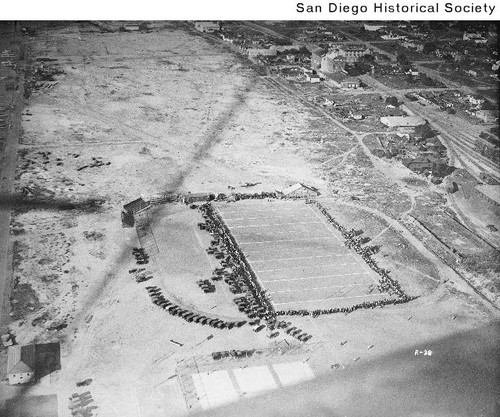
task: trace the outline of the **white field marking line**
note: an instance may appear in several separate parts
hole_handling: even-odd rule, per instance
[[[311,233],[313,230],[309,228],[305,230],[292,230],[272,231],[273,236],[274,235],[283,234],[302,234],[309,233],[312,235],[316,235],[316,233]],[[270,231],[268,231],[268,233],[263,232],[259,233],[260,232],[239,233],[234,233],[232,234],[239,237],[248,236],[268,236]],[[324,228],[320,229],[324,231]]]
[[[143,387],[136,387],[132,390],[134,391],[134,396],[136,401],[135,401],[138,412],[139,417],[142,417],[142,414],[138,397],[138,389]]]
[[[332,235],[339,243],[341,242],[340,240],[332,230],[330,226],[327,222],[325,218],[320,217],[320,215],[310,206],[308,206],[309,210],[314,214],[327,229]]]
[[[316,320],[313,320],[311,316],[308,316],[308,321],[310,321],[313,326],[315,329],[315,330],[319,332],[319,329],[315,321]]]
[[[378,284],[379,281],[372,276],[372,272],[371,270],[367,268],[364,261],[360,262],[354,255],[355,254],[349,254],[355,258],[355,259],[361,266],[367,272],[374,282]],[[319,218],[319,215],[315,212],[313,208],[309,206],[310,210],[312,210]],[[327,224],[328,228],[330,227]],[[333,234],[333,231],[330,232]]]
[[[224,220],[228,225],[231,224],[242,222],[246,222],[256,220],[265,220],[288,219],[314,219],[314,217],[313,216],[301,215],[277,215],[275,216],[270,216],[252,217],[230,218],[224,218]]]
[[[354,257],[354,253],[352,256],[355,258],[364,270],[365,270],[375,283],[378,284],[379,282],[379,280],[375,279],[372,274],[375,273],[367,267],[364,261],[365,260],[359,261],[356,258],[357,257]]]
[[[271,213],[287,211],[293,211],[298,212],[307,210],[307,208],[299,208],[293,207],[288,208],[284,207],[272,207],[274,208],[255,209],[229,210],[222,210],[218,209],[221,214],[228,214],[237,213],[239,214],[249,212],[249,213],[256,212],[269,212]]]
[[[345,256],[345,254],[333,254],[329,255],[320,255],[318,256],[300,257],[283,258],[277,259],[272,259],[256,260],[252,261],[252,263],[273,262],[278,261],[291,260],[310,259],[321,258],[339,256]]]
[[[340,266],[355,265],[359,264],[356,262],[354,263],[347,263],[339,264],[335,263],[323,265],[318,266],[318,265],[302,267],[286,268],[271,269],[263,270],[254,270],[256,273],[269,272],[286,271],[302,269],[307,269],[320,268],[328,266]]]
[[[228,225],[229,228],[234,228],[232,229],[241,228],[250,228],[261,227],[265,227],[282,226],[290,224],[317,224],[321,222],[290,222],[288,223],[282,223],[268,224],[252,225],[232,226]]]
[[[303,217],[309,215],[311,218],[310,211],[303,210],[299,212],[294,211],[293,214],[284,216],[282,211],[276,212],[270,212],[265,215],[261,215],[256,217],[248,217],[252,215],[250,212],[247,216],[240,212],[238,217],[229,217],[223,216],[225,221],[240,220],[245,220],[260,219],[271,218],[294,217]],[[291,210],[284,210],[289,212]]]
[[[270,280],[265,280],[267,281],[262,280],[261,282],[266,283],[279,282],[300,281],[298,280],[316,279],[334,277],[350,276],[359,275],[364,275],[367,273],[365,272],[361,272],[359,273],[339,274],[325,275],[315,276],[311,276],[299,278],[286,279]],[[366,285],[364,284],[351,284],[354,285]]]
[[[247,224],[251,223],[255,220],[254,224],[258,222],[260,223],[264,222],[269,223],[276,223],[282,221],[289,221],[286,223],[294,223],[299,220],[306,221],[304,220],[312,221],[317,220],[313,217],[309,216],[273,216],[271,217],[249,217],[241,219],[233,219],[226,221],[224,218],[224,222],[229,226],[232,226],[242,224],[242,223]]]
[[[441,281],[428,275],[409,266],[408,266],[396,261],[392,261],[396,264],[405,269],[410,270],[419,274],[435,282],[439,282]]]
[[[253,242],[239,242],[239,245],[248,245],[257,244],[267,243],[288,242],[304,241],[313,240],[328,239],[332,239],[334,238],[329,236],[325,236],[323,237],[310,238],[298,239],[289,239],[273,240],[269,240]]]
[[[274,306],[291,304],[304,303],[317,302],[333,300],[338,299],[360,298],[364,298],[371,297],[380,296],[383,294],[368,294],[366,295],[355,296],[343,297],[332,297],[323,299],[311,300],[294,301],[290,302],[278,303],[273,303],[276,305]]]
[[[271,246],[266,250],[265,248],[261,248],[258,250],[246,250],[245,253],[247,258],[260,260],[264,256],[275,256],[292,255],[296,253],[298,255],[302,255],[302,257],[312,256],[316,257],[325,256],[333,252],[327,248],[312,248],[308,247],[294,248],[294,250],[290,250],[284,247],[277,247]],[[335,255],[339,255],[338,253]]]
[[[319,290],[324,289],[343,288],[361,286],[365,284],[352,284],[350,285],[339,285],[323,287],[300,288],[298,289],[291,289],[276,291],[267,291],[271,294],[284,293],[289,292],[306,291]]]

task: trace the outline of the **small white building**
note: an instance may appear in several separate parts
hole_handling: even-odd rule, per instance
[[[317,189],[313,187],[307,186],[301,183],[297,183],[281,191],[278,191],[278,195],[287,198],[314,198],[320,194]]]
[[[316,74],[306,73],[305,75],[308,82],[313,83],[318,83],[321,81],[320,76]]]
[[[377,31],[382,29],[386,26],[385,25],[377,24],[364,23],[364,30],[369,31]]]
[[[426,124],[425,119],[417,116],[385,116],[380,118],[381,123],[382,123],[390,128],[397,127],[415,127]]]
[[[30,382],[35,377],[36,359],[35,345],[27,345],[23,346],[19,345],[15,345],[8,348],[7,371],[8,380],[10,385],[22,384]]]
[[[212,33],[220,30],[220,25],[218,22],[206,21],[197,21],[199,22],[195,22],[195,29],[201,32]]]
[[[381,37],[382,39],[387,40],[404,40],[408,38],[405,36],[394,34],[391,31],[389,34],[383,35]]]
[[[491,123],[497,121],[499,117],[499,113],[498,110],[491,110],[481,109],[473,113],[475,117],[481,120],[486,123]]]
[[[270,56],[272,57],[277,55],[277,50],[276,46],[273,45],[268,48],[263,48],[265,47],[259,48],[248,48],[247,51],[249,57],[252,58],[259,56]]]
[[[126,31],[139,31],[140,29],[140,25],[137,23],[127,23],[123,25],[123,29]]]

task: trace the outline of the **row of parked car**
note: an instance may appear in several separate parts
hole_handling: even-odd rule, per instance
[[[216,289],[214,284],[213,284],[207,279],[203,280],[198,280],[197,282],[198,286],[202,289],[204,293],[211,293],[215,292]]]
[[[142,265],[150,263],[149,262],[149,255],[145,252],[144,248],[140,248],[134,247],[132,251],[133,254],[135,258],[138,265]]]
[[[133,275],[134,279],[135,277],[136,282],[142,282],[147,281],[153,278],[153,275],[150,274],[146,269],[147,268],[134,268],[129,270],[129,274]]]
[[[295,327],[291,327],[291,323],[277,320],[276,316],[269,314],[269,308],[265,300],[265,291],[253,283],[251,275],[244,267],[243,254],[237,245],[235,240],[231,239],[229,230],[210,204],[208,203],[198,207],[201,211],[205,222],[199,224],[200,229],[208,231],[213,237],[207,252],[220,259],[221,267],[215,268],[211,279],[217,281],[223,279],[229,286],[230,291],[235,294],[243,294],[233,300],[239,311],[247,315],[250,324],[255,332],[260,332],[267,327],[269,331],[268,338],[278,337],[280,333],[279,329],[283,329],[288,334],[303,342],[310,340],[312,336]]]
[[[287,329],[283,332],[298,339],[299,341],[306,342],[312,338],[312,336],[295,327],[290,327],[292,323],[284,321],[278,320],[275,318],[269,318],[266,320],[266,324],[261,324],[261,316],[258,314],[261,313],[262,306],[258,305],[258,304],[253,297],[239,297],[233,300],[237,306],[239,311],[243,312],[252,320],[248,323],[254,327],[254,332],[259,332],[267,326],[271,332],[268,337],[272,338],[276,337],[280,334],[279,329]]]
[[[169,314],[180,317],[188,322],[198,323],[202,325],[206,325],[220,329],[231,329],[237,327],[237,328],[241,327],[247,323],[247,321],[227,321],[215,318],[211,318],[191,311],[188,309],[182,307],[164,297],[160,288],[156,286],[148,286],[146,288],[154,304],[167,311]]]
[[[202,228],[211,234],[213,239],[206,253],[213,254],[220,262],[222,268],[216,268],[211,279],[218,280],[223,279],[229,286],[230,291],[234,294],[244,294],[249,300],[253,299],[250,307],[247,311],[251,314],[247,317],[251,319],[257,316],[262,318],[272,316],[272,308],[270,304],[266,302],[264,292],[253,278],[242,252],[222,219],[214,209],[209,202],[198,207],[205,221],[202,225]]]
[[[234,358],[239,359],[252,357],[254,353],[258,352],[254,349],[250,349],[252,350],[237,350],[225,351],[213,352],[211,357],[215,360],[220,360],[226,358]]]

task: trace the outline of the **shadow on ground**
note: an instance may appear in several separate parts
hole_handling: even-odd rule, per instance
[[[500,417],[500,322],[492,322],[486,326],[440,339],[423,342],[418,346],[405,349],[363,363],[362,359],[344,369],[340,368],[311,382],[274,392],[218,409],[199,414],[208,417],[236,416],[243,417],[255,416],[264,417],[333,417],[337,416],[362,417],[403,417],[469,417],[473,416]],[[414,354],[416,350],[432,350],[433,355]]]

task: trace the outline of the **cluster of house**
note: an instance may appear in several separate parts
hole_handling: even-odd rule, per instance
[[[250,58],[254,58],[258,56],[275,57],[278,53],[287,49],[300,48],[289,44],[277,44],[276,40],[265,35],[248,32],[242,33],[242,30],[232,30],[230,26],[222,27],[219,22],[207,21],[198,21],[194,23],[195,29],[203,33],[217,33],[222,39],[249,56]]]
[[[419,52],[423,51],[424,45],[422,41],[415,39],[411,39],[407,36],[401,35],[396,34],[391,31],[388,32],[384,30],[387,26],[385,24],[369,23],[364,23],[364,30],[370,32],[381,32],[380,38],[384,40],[401,41],[400,46],[413,51]]]
[[[325,79],[327,83],[334,87],[339,88],[353,89],[360,88],[361,84],[360,80],[347,74],[346,66],[359,61],[361,57],[372,53],[364,44],[350,43],[339,43],[327,49],[319,47],[312,51],[311,62],[311,68],[314,73],[317,73],[320,77]]]
[[[498,108],[494,109],[483,108],[485,105],[485,99],[479,96],[470,94],[464,95],[457,91],[453,93],[457,101],[463,105],[468,107],[464,109],[466,113],[486,123],[492,123],[498,120]]]
[[[433,93],[419,92],[408,93],[404,95],[411,101],[419,100],[426,105],[436,106],[444,110],[451,109],[458,110],[462,110],[466,113],[486,123],[492,123],[497,121],[499,117],[499,113],[498,108],[493,109],[483,108],[485,103],[485,99],[479,96],[470,94],[464,95],[458,91],[453,91],[452,93],[444,92],[438,95]]]
[[[327,26],[319,25],[321,26],[304,28],[301,30],[297,31],[294,35],[295,38],[303,42],[310,43],[319,43],[332,42],[343,41],[346,39],[344,35],[336,32],[330,28],[325,27]]]
[[[469,31],[465,30],[462,36],[450,41],[444,42],[438,42],[430,52],[439,58],[445,57],[459,63],[476,52],[479,45],[487,44],[490,37],[496,37],[497,34],[488,32],[483,33],[475,31]],[[364,31],[380,33],[380,38],[389,41],[397,41],[400,46],[415,52],[423,52],[426,43],[432,42],[429,31],[425,33],[415,32],[416,26],[412,25],[411,37],[395,33],[385,30],[386,25],[373,23],[364,23]],[[500,62],[498,59],[498,53],[495,57],[491,58],[483,57],[488,63],[491,63],[491,70],[496,72],[500,66]],[[472,77],[476,77],[482,75],[473,64],[468,68],[463,69],[464,73]],[[496,74],[490,74],[490,76],[496,78]],[[464,46],[464,42],[471,46]]]
[[[442,178],[449,173],[449,167],[447,163],[447,152],[446,148],[437,137],[423,137],[416,132],[415,129],[426,124],[426,120],[420,117],[410,116],[399,116],[391,117],[381,117],[380,121],[388,127],[395,130],[395,135],[393,138],[389,137],[379,140],[381,147],[374,150],[373,153],[380,157],[397,158],[409,169],[420,174],[428,175],[432,181],[437,183],[441,182]]]
[[[347,64],[351,64],[358,61],[362,56],[370,54],[370,50],[363,44],[343,43],[345,44],[338,44],[328,49],[320,48],[314,49],[312,52],[311,65],[314,70],[327,74],[340,72],[345,69]]]
[[[211,33],[220,31],[221,27],[219,22],[209,21],[198,21],[194,23],[194,25],[195,29],[201,32],[206,33]]]

